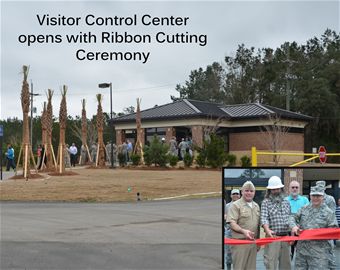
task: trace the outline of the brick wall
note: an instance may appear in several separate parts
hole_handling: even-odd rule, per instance
[[[171,127],[167,127],[166,130],[166,136],[165,138],[166,142],[169,142],[172,137],[176,135],[175,128]]]
[[[192,138],[193,144],[198,145],[196,146],[202,147],[203,145],[203,127],[201,126],[192,126],[191,130],[192,134]]]
[[[271,150],[267,142],[269,141],[267,134],[263,134],[260,132],[249,132],[247,133],[233,133],[229,134],[229,147],[230,151],[250,151],[251,147],[254,146],[259,150]],[[287,133],[282,138],[283,142],[283,146],[281,150],[295,151],[302,152],[304,151],[304,135],[301,133]]]

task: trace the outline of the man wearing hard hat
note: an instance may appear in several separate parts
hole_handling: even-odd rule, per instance
[[[291,210],[290,208],[290,204],[285,198],[283,190],[284,185],[282,183],[281,179],[277,176],[273,176],[269,178],[266,195],[261,205],[261,224],[265,232],[267,237],[285,236],[289,235],[289,219]],[[288,243],[284,242],[273,242],[265,247],[264,252],[264,263],[267,270],[271,270],[282,269],[289,270],[291,269],[290,258],[290,247]]]

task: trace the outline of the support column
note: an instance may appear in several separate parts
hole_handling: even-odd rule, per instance
[[[176,132],[174,127],[167,127],[166,130],[166,137],[165,137],[167,144],[171,139],[172,137],[176,135]]]
[[[193,144],[199,146],[199,147],[203,147],[203,127],[201,126],[192,126],[191,128],[192,138]]]
[[[116,144],[117,146],[123,144],[123,143],[125,140],[125,130],[116,130]]]

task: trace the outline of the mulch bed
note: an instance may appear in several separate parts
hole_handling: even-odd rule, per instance
[[[30,174],[29,178],[27,179],[31,180],[44,178],[45,177],[39,174]],[[15,180],[26,180],[23,175],[16,175],[11,177],[8,179]]]
[[[48,173],[48,175],[53,176],[68,176],[79,175],[79,174],[73,171],[67,171],[61,174],[57,172],[52,172]]]

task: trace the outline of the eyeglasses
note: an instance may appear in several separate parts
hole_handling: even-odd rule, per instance
[[[294,189],[298,189],[300,187],[296,186],[293,186],[290,188]]]

